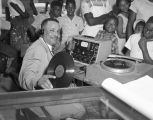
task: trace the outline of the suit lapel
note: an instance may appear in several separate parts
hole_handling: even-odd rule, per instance
[[[45,49],[47,54],[48,61],[50,61],[53,56],[52,57],[51,51],[50,51],[48,46],[47,46],[43,40],[43,38],[40,38],[39,40],[42,45]]]

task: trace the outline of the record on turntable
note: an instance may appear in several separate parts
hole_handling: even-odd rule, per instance
[[[50,79],[51,82],[54,88],[59,88],[68,87],[70,84],[73,78],[74,70],[74,62],[72,56],[64,52],[60,52],[55,55],[53,57],[50,62],[46,71],[48,75],[52,75],[56,76],[56,79]]]
[[[128,73],[134,71],[135,67],[135,62],[128,60],[120,58],[110,58],[105,61],[106,62],[101,63],[101,67],[106,70],[114,73],[120,74],[124,73]]]

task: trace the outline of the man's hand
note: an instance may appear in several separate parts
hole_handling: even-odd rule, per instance
[[[141,50],[147,49],[145,48],[147,43],[147,39],[144,37],[142,37],[138,43]]]
[[[57,76],[49,75],[43,75],[38,81],[37,85],[40,87],[42,87],[44,89],[52,89],[53,87],[49,79],[50,78],[55,79],[56,77]]]

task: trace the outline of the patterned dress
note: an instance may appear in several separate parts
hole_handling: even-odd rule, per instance
[[[112,45],[111,52],[113,54],[118,54],[119,53],[118,46],[118,40],[115,34],[113,33],[108,33],[108,32],[104,30],[100,30],[97,34],[95,38],[96,40],[101,41],[107,41],[111,40],[112,41]]]
[[[19,51],[21,56],[23,56],[27,48],[29,47],[30,43],[30,38],[28,36],[27,31],[30,25],[28,21],[28,18],[25,18],[21,17],[19,13],[14,9],[10,5],[11,2],[18,5],[23,12],[25,12],[25,10],[24,6],[21,1],[17,0],[9,0],[8,3],[9,8],[11,15],[12,19],[11,20],[10,38],[10,44]],[[14,12],[11,12],[12,11]]]

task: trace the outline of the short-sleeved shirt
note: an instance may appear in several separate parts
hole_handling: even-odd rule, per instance
[[[140,33],[136,33],[136,34],[131,35],[128,40],[126,44],[125,43],[125,47],[127,47],[130,51],[130,56],[135,58],[142,59],[143,59],[143,55],[141,50],[138,44],[138,42],[139,42],[141,38],[141,34]],[[147,48],[150,56],[153,60],[153,41],[149,41],[148,43],[147,41]]]
[[[148,0],[134,0],[131,4],[130,9],[136,13],[137,14],[136,18],[136,22],[142,20],[146,21],[145,22],[152,16],[153,16],[153,2],[151,2]]]
[[[83,22],[82,18],[75,15],[72,20],[66,15],[62,17],[60,17],[58,18],[60,26],[62,30],[62,43],[64,43],[69,39],[67,38],[75,35],[79,35],[79,32],[82,31],[84,26],[83,27]]]

